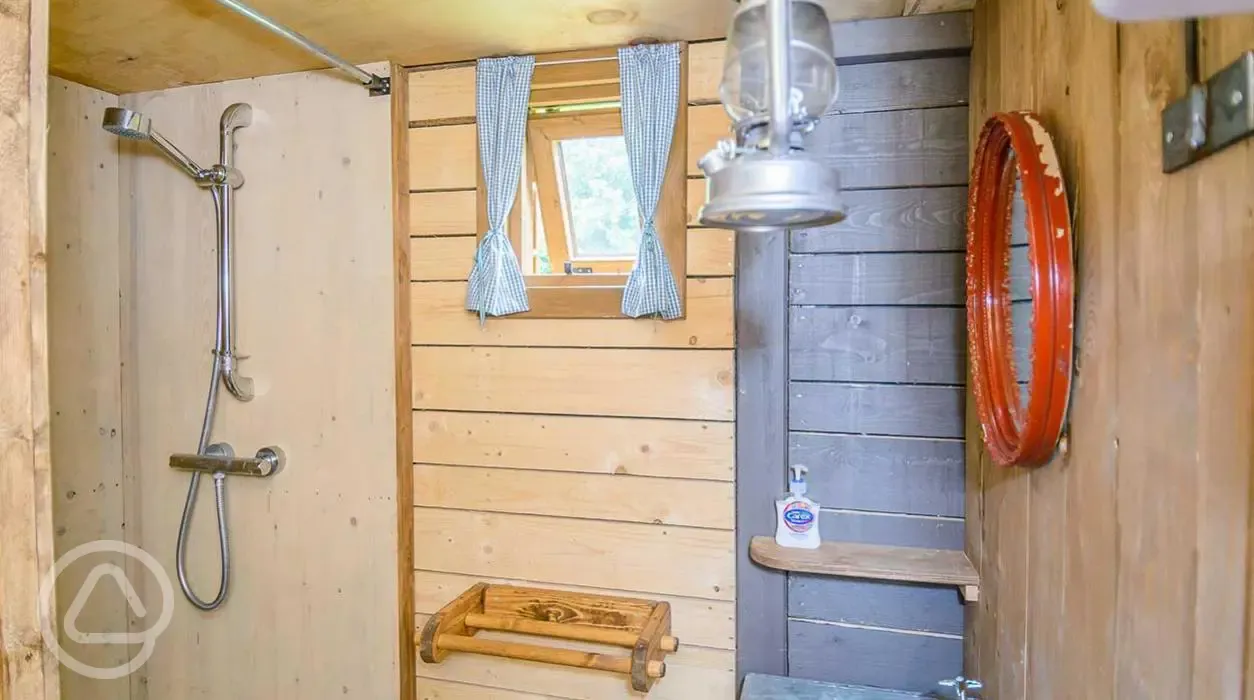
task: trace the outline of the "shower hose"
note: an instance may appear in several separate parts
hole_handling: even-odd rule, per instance
[[[217,610],[225,601],[229,591],[230,563],[225,494],[225,473],[213,473],[220,553],[220,575],[218,591],[215,597],[209,601],[202,600],[194,591],[188,578],[186,562],[188,537],[197,499],[202,472],[192,472],[177,538],[176,555],[177,574],[182,591],[189,602],[202,611]],[[209,447],[215,415],[218,390],[223,381],[221,348],[223,333],[224,311],[221,294],[218,294],[217,337],[212,365],[211,377],[198,444],[197,453],[203,455]],[[212,190],[220,233],[222,225],[217,188]],[[223,244],[219,235],[219,245]]]

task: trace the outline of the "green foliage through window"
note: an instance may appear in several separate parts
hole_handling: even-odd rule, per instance
[[[624,138],[617,136],[557,141],[557,154],[563,197],[572,259],[630,259],[636,256],[641,234],[641,224],[636,203]]]

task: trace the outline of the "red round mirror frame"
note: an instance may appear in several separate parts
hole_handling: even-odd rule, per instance
[[[1052,458],[1067,419],[1073,368],[1074,320],[1074,269],[1070,212],[1064,182],[1053,142],[1037,115],[1029,112],[996,113],[984,124],[975,154],[967,212],[967,323],[972,386],[985,443],[993,460],[1002,466],[1039,466]],[[1013,342],[1010,268],[1012,207],[1016,198],[1016,179],[1020,184],[1026,216],[1028,261],[1032,311],[1027,400],[1021,405]]]

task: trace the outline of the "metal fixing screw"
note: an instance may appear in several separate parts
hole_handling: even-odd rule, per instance
[[[1167,144],[1172,144],[1175,139],[1175,134],[1171,131],[1167,131],[1164,138]]]
[[[1230,96],[1230,104],[1235,107],[1240,106],[1244,100],[1244,94],[1239,90],[1233,90]]]

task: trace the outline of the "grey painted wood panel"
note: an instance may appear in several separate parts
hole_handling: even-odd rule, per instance
[[[791,619],[788,626],[790,655],[789,662],[791,675],[825,681],[889,688],[919,692],[935,691],[939,680],[956,676],[962,672],[962,639],[821,624]]]
[[[786,574],[753,564],[749,558],[749,540],[755,535],[775,532],[774,494],[783,492],[786,486],[787,436],[787,302],[788,276],[787,230],[737,237],[736,373],[737,389],[736,415],[737,561],[737,680],[747,673],[787,674]]]
[[[839,74],[840,93],[830,112],[834,114],[918,108],[959,106],[968,104],[970,63],[968,56],[864,64],[841,67]]]
[[[1014,357],[1016,365],[1016,377],[1018,382],[1026,382],[1030,381],[1031,367],[1030,361],[1031,355],[1031,324],[1033,312],[1031,300],[1012,302],[1012,330],[1014,341]]]
[[[795,380],[965,384],[965,308],[859,307],[791,307],[790,312],[790,376]]]
[[[790,382],[789,427],[797,431],[919,437],[962,438],[964,434],[964,390],[959,387],[893,385],[873,385],[817,382]]]
[[[848,623],[878,627],[962,635],[964,630],[964,607],[955,588],[903,583],[873,581],[793,574],[789,578],[789,616],[794,617]]]
[[[808,466],[809,496],[829,508],[962,517],[965,509],[964,446],[962,441],[793,432],[790,436],[789,463]]]
[[[807,148],[840,171],[843,186],[848,189],[964,185],[968,179],[968,132],[966,107],[944,108],[826,116],[806,139]]]
[[[965,236],[967,197],[967,187],[930,188],[846,191],[844,196],[847,218],[841,223],[821,228],[793,231],[791,243],[793,253],[830,253],[917,251],[965,251],[966,243]]]
[[[824,540],[907,547],[917,547],[937,549],[960,550],[964,548],[964,520],[955,519],[854,511],[834,511],[823,509],[820,518],[820,532]]]
[[[972,42],[972,18],[970,12],[921,15],[901,18],[873,19],[833,23],[832,27],[836,59],[842,64],[875,62],[885,60],[896,60],[933,54],[963,54],[969,52]]]
[[[923,697],[919,694],[844,684],[835,684],[811,680],[754,674],[747,677],[739,700],[906,700]]]
[[[791,255],[790,275],[791,302],[795,305],[947,305],[960,306],[965,304],[965,261],[962,253],[869,253],[851,254]]]
[[[1012,301],[1032,300],[1030,281],[1031,274],[1030,253],[1028,245],[1011,246],[1009,263],[1010,293]]]

